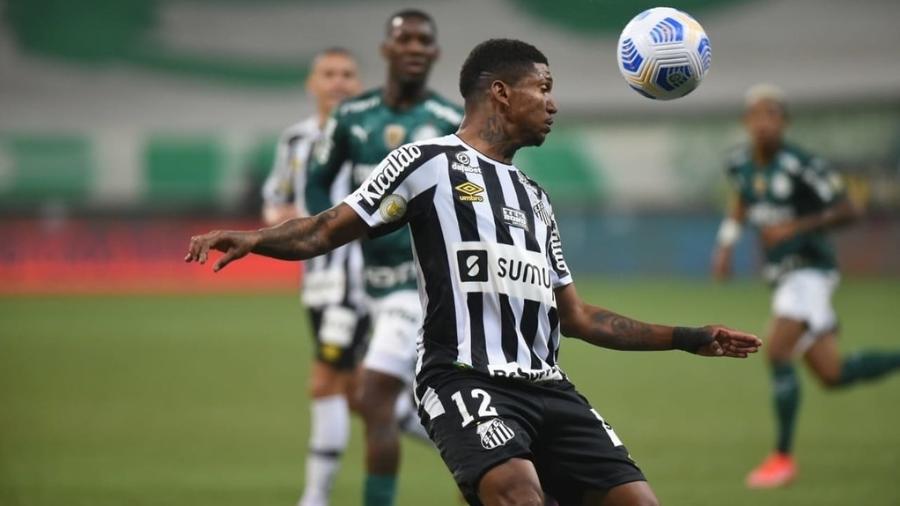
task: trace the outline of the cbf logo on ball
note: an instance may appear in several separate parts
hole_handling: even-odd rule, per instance
[[[711,62],[711,49],[709,39],[701,25],[689,15],[673,8],[661,7],[644,11],[629,22],[621,33],[617,48],[619,69],[629,86],[642,95],[652,99],[669,100],[685,96],[696,88],[708,72]]]

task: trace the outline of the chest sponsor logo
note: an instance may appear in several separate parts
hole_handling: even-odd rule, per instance
[[[481,170],[479,166],[473,165],[470,156],[464,152],[457,152],[455,156],[455,161],[451,163],[451,168],[458,171],[469,174],[481,174]]]
[[[789,206],[781,205],[777,205],[763,201],[751,205],[748,210],[748,221],[754,225],[762,227],[782,223],[791,219],[794,217],[794,212]]]
[[[457,259],[459,266],[460,280],[464,282],[488,282],[487,251],[483,250],[459,250],[457,253]]]
[[[529,251],[510,245],[482,242],[460,242],[453,246],[457,261],[453,266],[463,292],[501,293],[516,298],[536,301],[549,305],[555,305],[555,298],[552,286],[552,271],[547,257],[539,252]]]
[[[508,225],[526,230],[526,232],[529,228],[526,214],[520,210],[506,207],[502,207],[503,221]]]
[[[785,199],[790,196],[793,186],[791,180],[787,175],[780,173],[773,175],[771,182],[771,189],[773,196],[779,199]]]
[[[376,207],[376,203],[387,193],[391,186],[402,174],[406,169],[422,155],[421,149],[414,145],[402,147],[391,152],[381,163],[357,192],[359,202],[365,204],[370,212]]]
[[[484,198],[480,195],[485,191],[482,187],[469,181],[467,181],[456,186],[455,189],[458,193],[457,196],[461,202],[483,202]]]

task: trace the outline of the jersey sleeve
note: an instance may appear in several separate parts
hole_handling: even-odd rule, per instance
[[[572,276],[564,257],[561,238],[555,216],[551,213],[551,224],[548,236],[548,242],[547,253],[549,262],[551,266],[551,281],[554,289],[561,288],[573,282]]]
[[[374,231],[373,235],[381,235],[405,224],[427,208],[434,195],[433,190],[437,184],[438,165],[445,164],[445,158],[439,155],[434,146],[408,144],[395,149],[373,170],[368,178],[352,193],[344,200]]]
[[[804,165],[801,170],[800,177],[801,180],[821,202],[825,206],[829,206],[836,203],[844,198],[846,194],[844,183],[841,175],[822,158],[812,157]]]
[[[344,162],[350,158],[349,128],[347,119],[340,115],[339,111],[332,114],[326,123],[321,136],[312,148],[307,167],[305,190],[305,198],[307,209],[312,216],[328,209],[334,204],[331,200],[330,189]]]
[[[286,135],[280,138],[276,147],[275,157],[271,170],[262,187],[262,197],[265,204],[272,206],[291,204],[295,199],[294,190],[295,161],[292,156],[294,144],[300,140],[299,136],[292,136]]]

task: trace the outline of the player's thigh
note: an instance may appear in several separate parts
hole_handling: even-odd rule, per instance
[[[373,323],[372,334],[367,352],[363,362],[364,369],[392,376],[408,384],[412,384],[416,358],[416,342],[422,319],[421,308],[417,292],[412,290],[403,290],[388,295],[377,301],[373,306]]]
[[[814,374],[821,382],[825,387],[832,387],[837,385],[840,380],[842,365],[842,361],[838,347],[836,333],[830,332],[816,338],[815,342],[811,345],[804,356],[805,361]]]
[[[461,491],[470,504],[479,504],[479,484],[483,477],[494,468],[516,458],[530,458],[532,443],[538,435],[538,429],[542,424],[542,408],[540,400],[510,380],[501,380],[465,370],[449,369],[418,384],[419,412],[422,422]]]
[[[548,493],[564,505],[579,505],[590,497],[605,494],[625,484],[635,482],[646,482],[646,479],[610,423],[601,416],[571,385],[566,385],[556,390],[545,402],[547,419],[553,421],[541,435],[535,454],[536,466]]]
[[[478,487],[478,497],[485,506],[525,505],[544,506],[543,494],[538,476],[534,466],[530,460],[519,458],[512,458],[492,468],[483,475]]]
[[[805,333],[807,329],[805,322],[789,318],[776,316],[770,323],[766,342],[764,348],[770,361],[775,362],[781,362],[790,361],[793,357],[798,344]]]
[[[409,387],[405,381],[395,376],[368,369],[363,366],[356,389],[356,404],[368,423],[380,421],[388,423],[393,423],[395,408],[397,400],[402,393],[406,392]]]

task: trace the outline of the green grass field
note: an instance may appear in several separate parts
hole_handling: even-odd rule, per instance
[[[308,425],[306,375],[311,352],[304,319],[294,294],[261,295],[0,297],[0,505],[111,505],[294,505],[300,490]],[[744,361],[699,358],[678,352],[648,354],[605,351],[567,340],[561,351],[561,364],[597,409],[609,419],[644,470],[665,505],[900,505],[900,375],[875,384],[835,393],[824,392],[806,375],[797,447],[800,466],[800,481],[785,491],[751,492],[741,485],[745,472],[765,455],[772,441],[766,368],[760,356]],[[716,321],[761,333],[768,313],[768,292],[750,281],[722,287],[687,281],[646,282],[582,282],[578,284],[585,298],[630,315],[659,322],[697,324]],[[835,300],[843,321],[843,349],[900,347],[900,281],[847,281]],[[450,476],[433,449],[407,441],[398,503],[402,505],[458,505]],[[359,505],[362,468],[360,429],[358,422],[336,488],[334,505]]]

